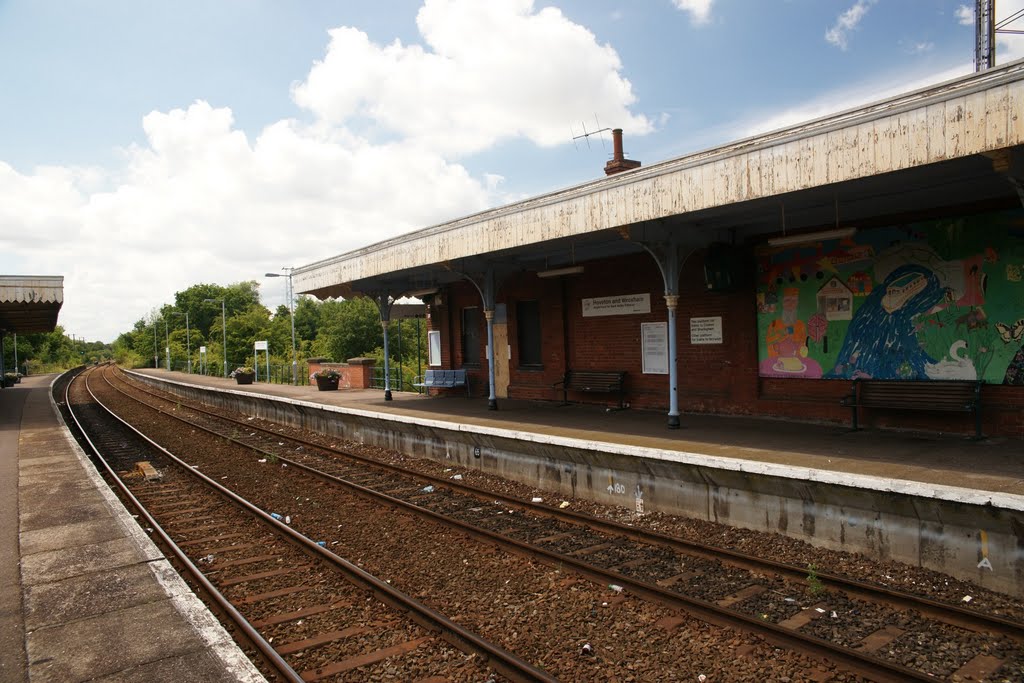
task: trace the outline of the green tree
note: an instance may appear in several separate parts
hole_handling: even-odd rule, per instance
[[[321,355],[339,362],[368,353],[383,345],[383,336],[378,309],[373,301],[367,298],[362,297],[346,300],[331,300],[320,304],[320,327],[312,351],[314,355]]]

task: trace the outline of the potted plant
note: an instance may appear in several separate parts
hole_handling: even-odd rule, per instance
[[[19,381],[18,373],[14,372],[6,372],[3,377],[3,388],[11,387]]]
[[[336,370],[332,368],[323,368],[311,374],[310,379],[315,381],[319,391],[337,390],[339,386],[340,373]]]
[[[246,366],[236,368],[230,375],[235,379],[237,384],[242,385],[252,384],[255,377],[255,373],[252,367]]]

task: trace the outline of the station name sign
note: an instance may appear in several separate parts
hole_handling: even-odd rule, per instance
[[[582,317],[591,317],[651,313],[650,293],[632,294],[606,297],[588,298],[582,299]]]

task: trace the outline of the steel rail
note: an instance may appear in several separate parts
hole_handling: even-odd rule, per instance
[[[309,539],[282,522],[275,519],[261,509],[195,469],[118,416],[93,395],[96,402],[114,418],[195,477],[224,496],[236,505],[253,514],[311,554],[327,561],[343,572],[350,581],[370,591],[379,599],[409,614],[412,619],[429,630],[437,631],[447,642],[466,653],[483,655],[496,670],[514,681],[556,683],[558,679],[454,622],[445,616]],[[203,429],[212,434],[253,450],[252,446],[246,445],[236,439],[219,434],[162,411],[157,411],[164,415]],[[122,392],[125,396],[154,410],[151,406]]]
[[[881,682],[914,681],[935,681],[934,677],[915,670],[808,635],[695,598],[690,597],[595,566],[572,557],[534,546],[441,514],[363,486],[244,442],[150,406],[148,407],[197,428],[265,455],[272,455],[293,469],[341,486],[361,495],[430,519],[444,526],[456,528],[472,537],[494,543],[525,557],[539,560],[553,567],[569,567],[592,581],[604,585],[615,584],[645,598],[684,611],[708,623],[754,633],[774,644],[824,660],[833,661],[852,671]]]
[[[188,409],[268,435],[342,456],[366,465],[465,493],[484,501],[499,500],[506,505],[554,519],[618,535],[705,558],[719,560],[750,570],[774,572],[790,580],[803,581],[808,569],[770,559],[751,556],[734,550],[712,546],[630,526],[611,520],[606,520],[582,513],[533,503],[471,485],[419,472],[300,438],[278,433],[262,427],[242,422],[207,409],[189,405]],[[823,582],[854,596],[874,602],[887,602],[900,608],[916,610],[938,621],[978,631],[984,631],[1024,641],[1024,623],[996,615],[986,614],[960,606],[819,570],[816,576]],[[129,385],[162,401],[171,401],[145,388]],[[198,428],[207,428],[188,422]]]
[[[292,668],[214,585],[207,578],[158,523],[112,468],[81,422],[70,399],[70,389],[73,382],[79,379],[78,374],[70,379],[65,389],[65,405],[79,432],[124,498],[128,500],[148,527],[158,536],[162,544],[173,553],[175,560],[186,570],[202,589],[233,622],[282,678],[291,683],[303,683],[302,677]],[[106,410],[105,406],[96,398],[89,386],[87,376],[81,378],[86,389],[99,406]]]

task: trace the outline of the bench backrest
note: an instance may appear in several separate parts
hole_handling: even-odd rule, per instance
[[[582,386],[597,387],[606,387],[610,390],[621,389],[627,372],[621,371],[569,370],[566,374],[565,384],[570,388]]]
[[[436,375],[437,371],[431,369],[427,369],[424,373],[423,380],[423,384],[428,385],[432,385],[436,383],[437,377]]]
[[[876,403],[890,405],[895,404],[920,405],[960,409],[979,402],[981,381],[914,381],[882,380],[858,380],[858,401],[863,404]]]
[[[453,385],[464,385],[467,380],[467,371],[464,369],[458,369],[451,371],[453,374]]]

